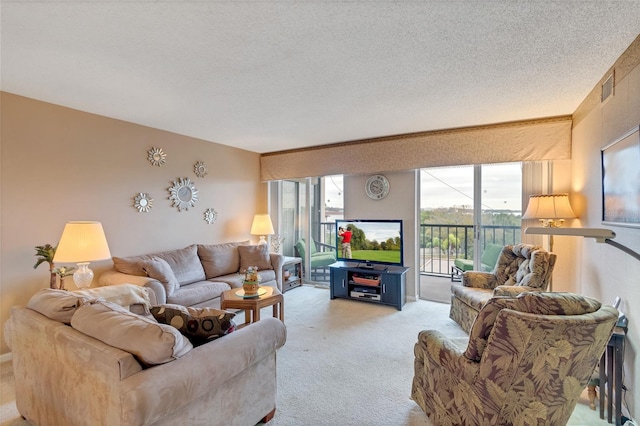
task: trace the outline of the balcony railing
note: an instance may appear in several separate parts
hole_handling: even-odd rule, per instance
[[[473,225],[420,224],[419,239],[419,266],[421,274],[437,276],[450,276],[453,262],[456,258],[474,259],[473,237]],[[480,243],[482,248],[491,243],[503,245],[516,244],[521,242],[521,226],[484,225],[480,230]],[[321,222],[320,227],[320,243],[325,250],[335,246],[336,231],[334,222]]]
[[[474,259],[473,237],[473,225],[420,224],[419,241],[419,265],[421,274],[437,276],[450,276],[453,262],[456,258]],[[503,245],[516,244],[521,242],[521,227],[515,226],[485,225],[480,228],[480,243],[482,248],[491,243]]]

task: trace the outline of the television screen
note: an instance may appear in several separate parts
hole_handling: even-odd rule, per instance
[[[371,263],[403,266],[403,220],[362,220],[336,220],[337,237],[336,241],[337,259],[344,261],[359,261],[365,264]]]

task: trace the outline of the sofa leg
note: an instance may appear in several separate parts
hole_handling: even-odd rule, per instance
[[[261,419],[261,423],[267,423],[272,420],[275,414],[276,408],[275,408],[271,411]]]

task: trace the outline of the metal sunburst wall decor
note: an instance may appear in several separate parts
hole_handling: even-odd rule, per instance
[[[208,208],[204,213],[204,219],[208,224],[212,224],[216,222],[218,214],[213,208]]]
[[[161,148],[153,147],[148,152],[148,160],[153,166],[157,166],[159,167],[166,163],[166,155]]]
[[[140,212],[146,213],[150,211],[153,206],[153,200],[148,193],[140,193],[134,197],[134,207]]]
[[[179,211],[187,210],[191,207],[193,207],[198,200],[198,192],[193,183],[188,177],[183,177],[173,182],[173,186],[167,190],[170,194],[169,198],[172,202],[172,207],[177,207]]]
[[[198,178],[203,178],[207,175],[208,171],[207,167],[205,166],[204,162],[200,161],[199,161],[195,163],[194,168],[194,172]]]

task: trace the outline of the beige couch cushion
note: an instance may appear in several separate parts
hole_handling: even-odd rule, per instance
[[[227,283],[212,281],[201,281],[203,282],[194,283],[187,286],[183,286],[171,295],[167,297],[167,303],[188,306],[199,304],[219,297],[222,292],[230,289],[231,287]]]
[[[178,358],[189,352],[193,347],[189,340],[173,327],[164,324],[160,324],[154,320],[134,314],[115,304],[108,302],[98,302],[91,304],[85,304],[78,308],[71,319],[71,326],[82,333],[99,340],[109,345],[131,353],[143,364],[148,365],[162,364]]]
[[[234,288],[242,287],[244,279],[244,274],[235,273],[228,275],[220,276],[215,278],[216,281],[223,282]],[[258,273],[260,281],[260,285],[269,285],[275,287],[277,287],[275,270],[271,269],[272,270],[259,270]]]
[[[72,317],[76,311],[82,304],[95,299],[95,297],[72,293],[64,290],[50,289],[42,289],[31,297],[27,304],[27,307],[53,320],[68,324],[70,323]]]
[[[150,258],[152,259],[142,261],[141,267],[149,277],[154,279],[162,283],[167,295],[172,295],[180,286],[178,280],[170,266],[164,259],[157,257]]]
[[[205,272],[206,279],[209,279],[238,272],[240,267],[240,256],[237,247],[243,245],[248,245],[250,241],[244,241],[240,242],[233,242],[221,244],[209,245],[198,245],[197,252]]]
[[[239,272],[244,273],[249,266],[254,266],[261,270],[268,270],[273,269],[270,260],[268,248],[268,244],[261,244],[257,245],[250,245],[237,247],[240,255],[240,265]]]
[[[180,285],[188,284],[204,280],[205,278],[205,273],[197,253],[197,245],[193,244],[185,248],[152,254],[119,258],[121,257],[113,257],[114,268],[119,272],[134,275],[143,276],[147,275],[142,268],[142,262],[157,257],[163,259],[168,263],[176,277]]]

